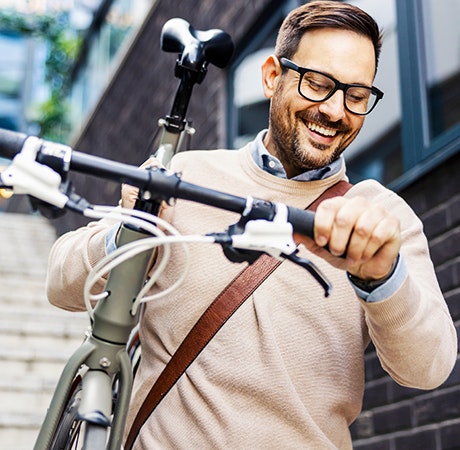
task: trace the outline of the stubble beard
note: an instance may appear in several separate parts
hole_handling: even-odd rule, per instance
[[[310,170],[320,169],[330,164],[337,159],[346,148],[338,143],[331,151],[331,146],[319,143],[307,137],[308,142],[301,142],[300,136],[305,136],[305,132],[299,128],[305,127],[306,113],[299,113],[295,115],[295,126],[290,125],[285,121],[271,119],[270,122],[271,133],[275,146],[276,155],[282,164],[294,167],[298,173]],[[318,117],[310,117],[313,122],[326,124],[324,119],[319,120]],[[279,118],[284,116],[276,115],[280,112],[275,109],[272,113]],[[289,117],[289,114],[285,114],[284,117]]]

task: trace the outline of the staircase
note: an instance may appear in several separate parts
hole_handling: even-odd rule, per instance
[[[0,212],[0,449],[5,450],[31,450],[52,395],[53,389],[68,358],[81,342],[88,324],[88,317],[86,313],[72,313],[61,310],[49,304],[45,292],[45,282],[48,253],[56,237],[54,230],[47,220],[39,216],[23,214],[5,213]]]

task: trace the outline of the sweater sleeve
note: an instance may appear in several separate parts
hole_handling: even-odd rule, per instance
[[[83,293],[86,277],[94,265],[106,255],[106,235],[114,225],[114,220],[104,219],[97,222],[92,222],[86,226],[67,233],[60,237],[54,244],[49,255],[46,288],[49,301],[54,305],[70,311],[80,311],[85,309]],[[94,288],[100,292],[105,284],[105,280],[101,278]]]
[[[401,385],[422,389],[432,389],[443,383],[451,372],[456,361],[457,351],[457,339],[456,330],[438,283],[433,265],[430,258],[427,240],[423,232],[423,225],[408,205],[399,196],[385,189],[375,199],[401,218],[402,243],[401,252],[407,268],[406,275],[400,287],[383,301],[372,303],[361,300],[370,334],[383,368]]]
[[[66,233],[56,240],[49,254],[47,274],[46,289],[49,302],[54,305],[70,311],[80,311],[85,310],[84,295],[84,285],[89,272],[99,261],[114,249],[114,241],[109,237],[119,222],[113,218],[108,217],[101,220],[92,222],[85,226]],[[105,285],[106,279],[101,278],[93,288],[94,292],[101,292]],[[179,165],[175,170],[181,170]]]

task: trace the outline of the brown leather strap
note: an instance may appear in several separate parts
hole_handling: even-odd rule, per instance
[[[141,428],[156,407],[223,325],[244,302],[265,280],[279,265],[282,261],[263,253],[253,264],[244,268],[224,289],[210,305],[190,331],[165,367],[146,397],[134,420],[125,445],[125,450],[130,450]],[[307,209],[314,211],[323,200],[345,194],[350,188],[352,184],[342,180],[327,190],[310,205]]]

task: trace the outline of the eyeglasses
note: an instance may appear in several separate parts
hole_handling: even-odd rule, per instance
[[[357,84],[348,84],[342,83],[330,76],[318,71],[301,67],[286,58],[282,57],[280,63],[282,67],[296,71],[300,74],[298,89],[299,94],[306,99],[313,102],[322,102],[328,100],[338,90],[344,91],[344,106],[351,113],[359,115],[367,115],[374,109],[379,100],[383,97],[384,93],[374,86],[370,87]]]

